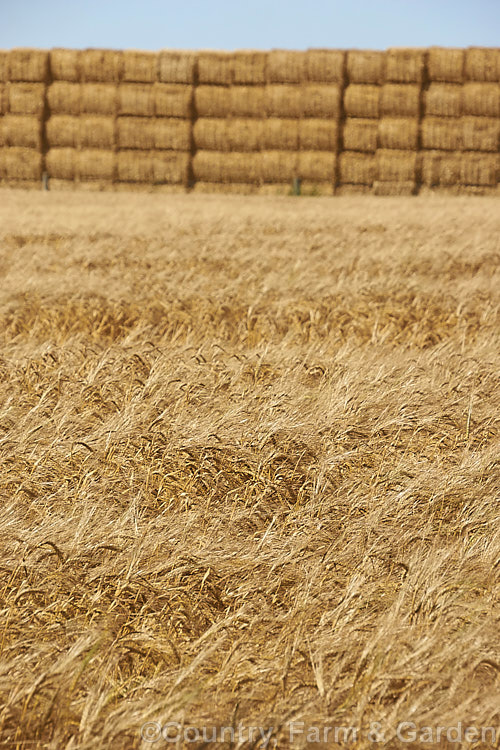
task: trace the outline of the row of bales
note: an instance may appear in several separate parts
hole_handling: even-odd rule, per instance
[[[497,188],[499,173],[500,117],[500,50],[480,48],[458,49],[431,48],[378,51],[309,50],[305,52],[150,52],[54,49],[50,51],[17,49],[0,53],[0,181],[38,186],[45,173],[52,188],[92,187],[109,188],[148,186],[168,190],[191,189],[208,192],[286,192],[299,179],[303,190],[325,194],[373,191],[380,194],[413,194],[422,186],[487,191]]]

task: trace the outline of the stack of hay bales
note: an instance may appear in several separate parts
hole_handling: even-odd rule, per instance
[[[43,126],[45,110],[45,88],[48,75],[48,52],[22,48],[0,53],[0,180],[22,187],[40,187],[43,170]]]
[[[263,52],[242,51],[237,53],[202,52],[198,54],[197,69],[198,84],[195,90],[195,120],[193,128],[193,144],[195,151],[192,168],[196,192],[236,192],[249,193],[257,191],[261,181],[262,148],[264,128],[263,116],[265,97],[267,54]]]

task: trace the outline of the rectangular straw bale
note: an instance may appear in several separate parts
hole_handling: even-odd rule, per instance
[[[45,160],[46,168],[49,177],[64,180],[75,180],[77,176],[77,151],[72,148],[52,148],[47,152]]]
[[[195,111],[198,117],[217,117],[221,118],[226,117],[230,114],[231,104],[231,95],[232,91],[230,87],[202,85],[195,87],[194,92]]]
[[[190,154],[173,151],[162,151],[154,154],[153,163],[153,180],[155,184],[174,184],[187,186],[189,178]]]
[[[499,154],[480,154],[467,152],[462,154],[462,158],[460,164],[460,182],[465,185],[490,186],[496,186],[498,181],[499,161]]]
[[[259,183],[261,171],[261,153],[249,153],[245,154],[239,153],[200,151],[194,155],[192,168],[195,179],[206,182],[221,183]]]
[[[115,145],[115,120],[113,117],[99,116],[82,116],[78,119],[77,142],[78,146],[85,149],[91,149],[95,148],[112,150]]]
[[[298,177],[298,152],[276,151],[262,151],[262,180],[267,183],[290,183],[296,177]]]
[[[463,146],[462,134],[463,130],[462,122],[460,118],[424,118],[421,124],[421,144],[424,149],[436,150],[460,151]]]
[[[338,150],[339,128],[338,120],[330,119],[324,119],[313,118],[299,120],[298,126],[299,132],[299,149],[311,151],[314,150],[335,152]]]
[[[164,50],[159,52],[158,63],[158,73],[159,81],[166,83],[193,84],[195,77],[196,57],[196,53],[189,51]]]
[[[500,151],[500,118],[464,117],[462,121],[462,136],[463,142],[462,146],[465,151],[473,151],[496,152]]]
[[[267,77],[269,83],[287,84],[300,83],[304,82],[307,78],[307,58],[305,52],[297,51],[279,50],[275,49],[268,53],[267,68]]]
[[[377,179],[380,181],[399,181],[403,182],[408,181],[415,181],[416,177],[417,161],[417,152],[413,151],[384,149],[379,149],[376,154],[377,168]]]
[[[3,138],[5,146],[16,146],[36,149],[41,151],[42,143],[42,123],[39,117],[21,115],[5,115],[3,119],[3,128],[4,134]]]
[[[236,84],[248,84],[253,85],[266,83],[267,53],[258,51],[247,51],[243,50],[234,53],[233,58],[233,82]]]
[[[265,121],[256,119],[231,119],[227,121],[227,142],[229,151],[242,152],[255,152],[260,151],[263,141],[263,134]]]
[[[380,101],[380,110],[381,116],[398,117],[418,117],[420,112],[420,86],[417,84],[389,84],[382,85]]]
[[[117,83],[123,78],[123,52],[114,50],[88,49],[81,52],[80,57],[80,64],[81,80],[85,82],[100,82]]]
[[[25,48],[17,48],[11,50],[8,55],[8,80],[12,82],[44,82],[48,79],[49,61],[49,53],[44,50]]]
[[[336,154],[328,152],[312,151],[303,151],[298,154],[297,174],[300,179],[315,182],[328,182],[333,183],[335,179],[336,158]]]
[[[118,86],[118,114],[125,115],[148,116],[154,116],[155,112],[155,88],[151,85],[128,83]]]
[[[61,114],[76,115],[80,114],[81,108],[81,86],[77,83],[55,82],[47,88],[47,102],[49,110],[51,114]]]
[[[339,155],[339,178],[341,183],[368,185],[372,185],[377,176],[377,166],[375,154],[345,151]]]
[[[306,78],[309,82],[326,83],[335,83],[343,86],[345,78],[346,52],[342,50],[322,49],[309,49],[306,53]]]
[[[41,83],[10,83],[8,87],[9,112],[13,114],[26,114],[42,116],[45,104],[45,86]]]
[[[6,180],[41,180],[42,172],[42,156],[39,150],[28,148],[14,147],[4,149],[5,168],[4,166]]]
[[[500,82],[500,49],[496,48],[481,48],[470,48],[465,51],[465,79],[468,81],[483,82]]]
[[[424,185],[429,187],[438,186],[450,186],[457,185],[460,180],[462,154],[458,152],[424,151],[419,155],[421,176],[421,180]]]
[[[151,83],[155,82],[158,77],[158,53],[128,50],[123,53],[123,73],[122,80],[128,82]]]
[[[2,130],[0,125],[0,183],[6,179],[6,170],[5,157],[7,149],[2,147]]]
[[[428,116],[447,117],[459,117],[462,113],[463,89],[463,85],[440,83],[431,83],[428,89],[424,92],[423,105],[424,114]]]
[[[351,118],[347,118],[344,123],[343,132],[343,145],[345,150],[352,151],[361,151],[374,152],[377,148],[378,120],[373,119]]]
[[[352,117],[371,118],[379,118],[379,102],[381,87],[373,85],[354,84],[348,86],[344,93],[344,109],[346,116]]]
[[[227,127],[229,120],[222,118],[198,118],[193,125],[193,137],[196,150],[219,151],[224,151],[228,149],[228,142]]]
[[[155,104],[155,116],[187,118],[191,118],[193,109],[193,87],[189,85],[157,83],[153,88]]]
[[[373,194],[379,196],[408,196],[415,195],[418,191],[418,185],[414,180],[406,181],[380,181],[376,180],[373,185]]]
[[[118,91],[118,87],[113,84],[100,83],[88,84],[81,84],[81,96],[80,105],[81,113],[88,114],[114,115],[117,111]]]
[[[269,151],[282,150],[297,151],[299,147],[299,126],[300,120],[294,119],[269,118],[263,121],[263,128],[262,149]]]
[[[491,117],[500,117],[500,84],[490,83],[466,83],[463,88],[463,113],[467,115]]]
[[[8,88],[6,84],[0,82],[0,115],[5,114],[8,110],[8,99],[7,90]]]
[[[233,54],[226,52],[217,52],[200,52],[198,56],[198,79],[200,84],[205,84],[230,85],[233,81]]]
[[[428,53],[428,77],[431,82],[456,83],[463,83],[464,79],[464,74],[465,54],[463,49],[432,47]]]
[[[403,83],[422,83],[424,76],[427,52],[422,49],[400,48],[393,48],[386,51],[385,78],[386,82]]]
[[[77,146],[79,142],[80,124],[82,118],[69,115],[53,115],[46,121],[46,135],[47,143],[50,149],[65,147],[73,148]]]
[[[9,53],[5,50],[0,50],[0,83],[7,82],[8,80],[8,55]]]
[[[258,85],[254,86],[239,86],[231,86],[229,97],[229,115],[237,117],[251,117],[262,118],[265,109],[266,93],[266,87]]]
[[[295,85],[279,84],[273,84],[266,87],[266,96],[265,111],[268,116],[273,117],[293,118],[302,116],[305,98],[303,87]]]
[[[382,148],[393,149],[416,150],[418,146],[419,126],[419,122],[417,118],[381,118],[378,123],[378,145]]]
[[[352,84],[378,84],[382,83],[384,79],[385,59],[385,53],[380,51],[375,51],[369,50],[365,51],[361,50],[352,50],[347,52],[347,61],[346,65],[348,82]]]
[[[154,119],[143,117],[119,117],[116,124],[117,138],[117,144],[119,149],[135,149],[146,150],[153,149],[155,137],[154,132]]]
[[[162,118],[153,120],[154,148],[189,152],[191,147],[191,125],[190,121],[173,118]]]
[[[112,181],[115,176],[115,168],[116,156],[113,151],[98,149],[89,149],[77,152],[78,178],[83,181],[91,181],[95,180]]]
[[[58,48],[50,50],[49,54],[50,76],[53,81],[59,81],[78,82],[80,79],[80,51],[72,49]]]
[[[132,182],[141,182],[152,183],[154,180],[154,153],[150,151],[120,151],[117,155],[117,177],[119,181]]]
[[[316,117],[320,118],[325,117],[340,118],[341,106],[342,90],[340,86],[336,84],[307,84],[302,87],[303,104],[302,109],[302,115],[305,117]]]

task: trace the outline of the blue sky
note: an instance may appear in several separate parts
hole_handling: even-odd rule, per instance
[[[174,48],[206,49],[279,48],[301,49],[316,47],[384,49],[389,46],[470,46],[498,46],[500,42],[500,0],[250,0],[141,0],[0,0],[0,48],[31,46],[46,48],[61,46],[77,48],[98,47],[149,49]]]

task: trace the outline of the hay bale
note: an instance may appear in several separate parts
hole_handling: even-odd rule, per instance
[[[488,186],[492,187],[497,185],[499,170],[499,155],[470,153],[463,153],[460,162],[460,182],[465,185],[478,186]]]
[[[308,84],[302,87],[303,95],[303,100],[302,113],[304,117],[310,117],[321,118],[325,117],[339,118],[341,113],[342,91],[341,87],[336,84]]]
[[[128,82],[151,83],[155,82],[158,77],[158,53],[128,50],[123,53],[123,73],[122,80]]]
[[[261,153],[244,154],[238,153],[198,151],[193,158],[192,168],[195,179],[205,182],[222,183],[259,184],[261,171]]]
[[[462,148],[466,151],[498,152],[500,149],[500,119],[496,118],[470,117],[465,117],[462,121]]]
[[[373,185],[373,194],[379,196],[408,196],[415,195],[418,191],[418,186],[416,182],[411,180],[409,181],[375,181]]]
[[[195,146],[197,150],[210,151],[224,151],[228,149],[228,138],[227,133],[229,120],[222,118],[200,118],[193,124],[193,137]]]
[[[465,78],[467,81],[480,82],[500,82],[500,50],[497,48],[470,48],[465,51]]]
[[[415,118],[382,118],[378,123],[378,146],[385,149],[397,149],[410,150],[418,148],[419,128],[419,121]]]
[[[391,182],[416,182],[417,160],[417,152],[413,151],[384,149],[379,149],[376,154],[377,170],[377,180],[382,182],[386,181]]]
[[[434,83],[429,86],[428,90],[424,92],[423,105],[424,115],[428,116],[447,117],[459,117],[462,113],[463,86],[455,84],[442,84]]]
[[[119,117],[116,124],[117,140],[117,146],[121,149],[134,149],[149,150],[154,148],[154,142],[155,138],[154,131],[154,120],[150,118],[134,117]]]
[[[356,184],[370,186],[372,185],[377,176],[377,166],[375,154],[345,151],[339,155],[339,180],[341,184]]]
[[[154,148],[173,150],[181,152],[189,152],[191,148],[191,125],[190,121],[173,118],[160,118],[152,121],[153,125],[152,129],[154,138]]]
[[[386,116],[391,117],[418,117],[420,113],[420,86],[416,84],[389,84],[382,85],[380,100],[380,112],[382,117]]]
[[[3,140],[5,146],[23,147],[41,150],[42,146],[42,123],[39,117],[20,115],[5,115],[3,119]]]
[[[153,180],[155,184],[163,184],[182,185],[187,186],[189,181],[190,161],[190,154],[173,151],[162,151],[154,154],[153,163]]]
[[[194,52],[186,51],[168,51],[160,51],[158,58],[158,80],[165,83],[192,84],[195,79],[196,55]]]
[[[377,148],[378,120],[373,119],[351,118],[347,118],[344,123],[343,132],[343,146],[345,150],[352,151],[360,151],[375,152]]]
[[[427,51],[422,49],[400,48],[393,48],[386,51],[385,72],[385,81],[397,83],[422,83],[424,79]]]
[[[188,85],[157,83],[153,88],[154,100],[155,104],[154,108],[156,116],[167,117],[192,118],[193,114],[193,87]]]
[[[310,82],[325,83],[335,83],[341,86],[344,86],[345,76],[346,54],[343,50],[317,49],[311,49],[306,52],[306,80]]]
[[[81,89],[80,110],[82,114],[90,114],[115,115],[117,110],[118,91],[118,87],[113,84],[99,83],[93,84],[82,84]]]
[[[265,110],[266,94],[266,87],[258,85],[259,86],[235,86],[231,87],[229,95],[229,113],[231,116],[244,118],[251,117],[261,118]]]
[[[253,195],[261,193],[258,185],[241,183],[216,183],[201,181],[194,183],[193,190],[194,193],[205,194],[222,194],[229,195],[233,194],[242,195]]]
[[[424,118],[421,124],[421,144],[424,149],[437,150],[458,151],[462,149],[463,145],[462,135],[463,131],[462,123],[460,119],[450,118]]]
[[[420,163],[421,182],[426,186],[430,187],[439,186],[450,186],[457,185],[460,180],[461,170],[461,160],[462,154],[454,152],[428,151],[421,153],[419,157]]]
[[[305,97],[302,87],[296,85],[278,84],[274,84],[266,87],[265,103],[265,114],[270,117],[294,118],[302,116]]]
[[[253,85],[266,83],[267,56],[267,52],[251,51],[243,51],[234,52],[233,59],[233,82],[236,84],[248,84]]]
[[[346,70],[349,83],[354,84],[378,84],[382,83],[384,79],[385,59],[385,53],[378,51],[351,50],[347,52]]]
[[[267,68],[267,79],[269,83],[288,84],[304,82],[307,78],[307,58],[305,52],[282,50],[274,50],[268,53]]]
[[[466,115],[492,117],[500,117],[500,85],[493,83],[466,83],[463,88],[463,113]]]
[[[80,57],[80,61],[81,81],[88,82],[118,83],[123,78],[123,52],[114,50],[88,49],[81,52]]]
[[[8,103],[7,86],[0,82],[0,116],[4,114],[8,111]]]
[[[304,119],[298,121],[299,137],[299,147],[301,150],[314,151],[312,150],[338,152],[339,130],[339,126],[338,121],[331,119]]]
[[[115,164],[116,160],[114,152],[100,149],[89,149],[77,152],[77,175],[80,180],[85,181],[92,181],[96,180],[105,181],[112,181],[115,176]]]
[[[265,121],[254,119],[231,119],[227,121],[227,146],[229,151],[242,152],[255,152],[260,151],[263,143],[263,138]]]
[[[41,83],[11,83],[8,87],[8,94],[9,112],[13,114],[26,114],[42,116],[44,111],[45,103],[45,86]]]
[[[314,151],[306,151],[298,153],[297,170],[297,176],[302,180],[316,182],[328,182],[333,184],[335,180],[336,161],[337,157],[335,153]]]
[[[114,117],[96,116],[87,117],[83,116],[78,119],[78,126],[76,136],[76,145],[84,149],[104,149],[111,150],[114,148],[116,139],[115,132],[115,121]]]
[[[23,48],[11,49],[8,55],[7,68],[8,80],[12,82],[44,82],[48,80],[49,62],[49,55],[47,51],[35,49]]]
[[[286,183],[291,184],[292,180],[298,176],[298,152],[276,151],[262,151],[262,180],[266,183]]]
[[[71,49],[58,48],[52,49],[49,53],[49,58],[50,76],[53,81],[79,82],[80,78],[80,51]]]
[[[152,183],[154,180],[154,154],[150,151],[120,151],[117,155],[117,177],[119,181],[130,182],[141,182]]]
[[[231,100],[231,88],[220,86],[207,86],[201,85],[194,88],[194,95],[195,111],[198,117],[217,117],[222,118],[226,117],[230,114]]]
[[[198,79],[200,84],[207,84],[230,85],[233,81],[233,55],[227,52],[200,52],[198,56]]]
[[[46,135],[47,143],[50,149],[55,148],[73,148],[79,146],[80,121],[79,117],[64,115],[53,115],[46,121]]]
[[[0,83],[7,82],[8,80],[8,52],[5,50],[0,50]]]
[[[130,83],[126,84],[121,84],[118,88],[118,114],[123,115],[147,116],[150,117],[155,115],[155,88],[151,85],[145,85]]]
[[[8,181],[15,180],[41,180],[42,174],[42,156],[39,150],[19,147],[4,148],[4,169],[5,177]]]
[[[47,172],[50,178],[65,180],[75,180],[77,176],[77,151],[72,148],[52,148],[46,153],[45,163]]]
[[[347,87],[344,94],[344,110],[347,117],[375,118],[379,118],[379,111],[380,87],[374,85],[354,84]]]
[[[354,196],[371,194],[372,190],[371,185],[355,184],[345,184],[341,185],[336,185],[335,190],[335,196],[349,196],[356,195]]]
[[[50,85],[47,89],[47,102],[49,110],[51,114],[59,114],[76,115],[80,114],[81,108],[81,88],[80,84],[75,83],[57,82]]]
[[[428,77],[431,82],[456,83],[463,83],[464,79],[464,72],[465,54],[463,49],[457,49],[436,47],[432,47],[428,53]]]
[[[262,150],[272,151],[279,150],[297,151],[299,147],[299,125],[300,121],[297,119],[289,119],[269,118],[263,121]]]

